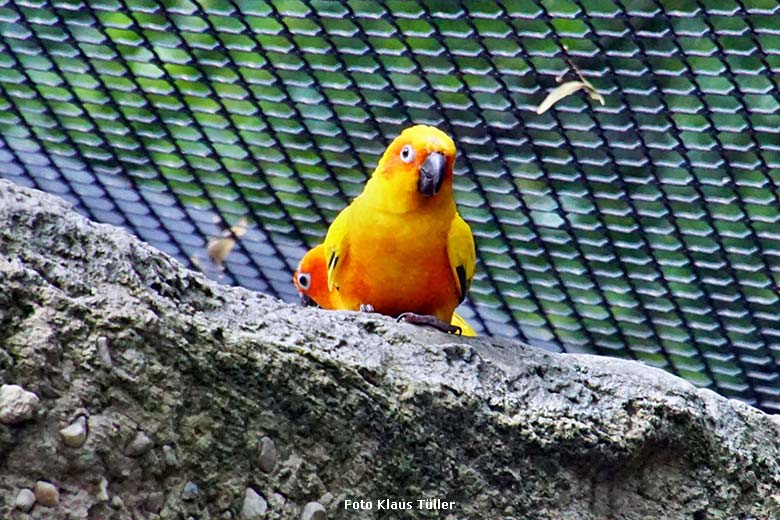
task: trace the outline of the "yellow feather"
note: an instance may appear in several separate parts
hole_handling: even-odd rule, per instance
[[[343,209],[336,218],[329,228],[323,244],[327,266],[327,283],[329,292],[335,290],[338,286],[337,281],[338,277],[338,273],[348,253],[348,237],[350,214],[352,207],[351,205]]]
[[[454,312],[452,316],[451,325],[455,326],[460,327],[461,331],[461,335],[466,336],[472,337],[476,337],[477,335],[475,331],[467,321],[456,312]]]
[[[463,301],[468,291],[475,272],[476,259],[475,246],[471,230],[467,223],[456,213],[451,225],[448,237],[447,252],[455,281],[457,283],[460,296],[460,301]]]

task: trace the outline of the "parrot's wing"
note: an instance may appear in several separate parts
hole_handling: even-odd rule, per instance
[[[348,237],[349,215],[352,206],[348,206],[341,211],[329,228],[323,244],[327,269],[327,283],[329,291],[333,291],[337,286],[338,272],[348,251]]]
[[[475,272],[476,256],[474,240],[471,230],[468,224],[456,213],[451,225],[448,236],[447,251],[450,264],[454,277],[458,285],[459,295],[459,302],[463,301],[468,291]]]

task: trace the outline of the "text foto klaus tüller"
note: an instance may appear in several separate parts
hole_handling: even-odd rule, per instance
[[[425,498],[427,499],[407,500],[387,499],[365,500],[356,500],[344,499],[344,509],[349,510],[411,510],[415,509],[420,510],[453,510],[455,506],[455,501],[446,501],[436,498]]]

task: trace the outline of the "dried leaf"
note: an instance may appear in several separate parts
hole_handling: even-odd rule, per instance
[[[598,101],[602,106],[605,105],[605,100],[603,96],[594,88],[591,85],[590,88],[587,88],[588,94],[591,99],[595,101]]]
[[[197,269],[202,272],[203,268],[199,258],[195,255],[191,255],[189,258],[192,263],[195,267]]]
[[[245,217],[241,217],[239,221],[236,225],[232,226],[231,229],[232,233],[235,237],[240,238],[244,236],[247,230],[248,222]]]
[[[209,239],[206,250],[208,257],[216,264],[221,266],[235,245],[235,239],[228,237],[223,237],[221,238],[213,238]]]
[[[223,230],[221,238],[213,237],[209,238],[206,249],[207,254],[214,264],[221,266],[234,247],[237,239],[242,237],[246,234],[248,226],[248,221],[245,217],[241,217],[238,223],[234,225],[228,230]]]
[[[539,115],[544,113],[548,110],[556,103],[566,97],[582,89],[586,90],[591,99],[598,101],[603,105],[605,103],[604,99],[588,81],[570,81],[562,84],[552,90],[538,107],[535,112]]]

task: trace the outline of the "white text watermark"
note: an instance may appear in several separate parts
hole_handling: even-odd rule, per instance
[[[405,500],[386,498],[382,499],[366,500],[362,499],[358,500],[346,499],[342,502],[345,510],[361,511],[370,510],[374,510],[378,511],[385,510],[452,510],[455,508],[455,501],[448,501],[437,498],[429,498],[410,500]]]

